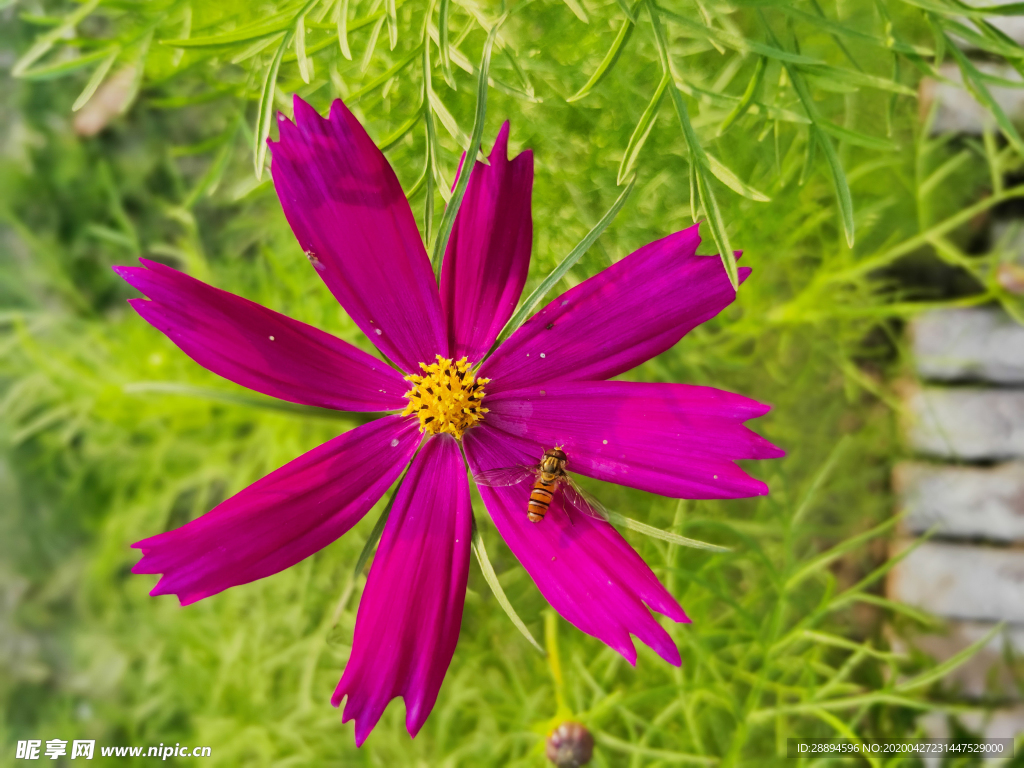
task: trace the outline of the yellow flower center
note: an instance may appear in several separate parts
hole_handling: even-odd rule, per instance
[[[428,434],[448,433],[461,440],[465,430],[481,422],[488,409],[482,407],[485,385],[490,379],[475,379],[470,372],[471,367],[465,357],[457,361],[436,355],[437,362],[430,365],[419,363],[424,375],[412,374],[405,377],[413,386],[404,396],[410,401],[401,415],[415,414],[419,418],[421,432]]]

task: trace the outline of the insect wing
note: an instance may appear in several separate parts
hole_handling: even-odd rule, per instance
[[[535,476],[538,470],[537,466],[515,465],[515,466],[485,470],[475,474],[474,479],[479,485],[493,487],[505,487],[519,484],[526,480]]]
[[[564,501],[574,509],[592,518],[607,522],[609,517],[608,512],[604,505],[591,494],[579,486],[572,477],[566,474],[562,480],[562,491]]]

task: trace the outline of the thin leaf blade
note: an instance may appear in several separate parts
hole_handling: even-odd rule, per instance
[[[440,60],[443,76],[446,82],[453,90],[456,86],[452,69],[450,49],[449,26],[450,0],[440,0],[438,24],[438,46],[440,54]]]
[[[759,202],[770,202],[771,198],[760,191],[744,182],[730,169],[714,156],[709,153],[705,153],[708,163],[708,168],[712,174],[728,187],[741,196]]]
[[[609,510],[605,510],[609,522],[636,532],[680,546],[720,553],[727,553],[733,551],[728,547],[714,544],[682,536],[678,534],[658,528]]]
[[[352,55],[348,40],[348,22],[349,0],[340,0],[336,21],[336,29],[340,51],[346,60],[351,61]]]
[[[470,143],[466,150],[467,163],[459,177],[444,213],[434,243],[432,264],[436,277],[440,281],[440,270],[445,251],[456,217],[469,182],[473,163],[468,160],[476,157],[480,148],[485,120],[488,84],[488,73],[493,46],[498,30],[507,17],[507,13],[492,27],[484,44],[479,70],[477,89],[477,99],[473,130],[470,139]]]
[[[571,103],[582,99],[596,87],[612,69],[618,60],[635,27],[634,19],[627,18],[621,26],[610,48],[594,73],[584,85],[572,96],[568,98],[567,102]],[[637,9],[639,3],[633,6],[633,14]]]
[[[77,112],[88,102],[103,81],[118,57],[120,52],[119,48],[111,52],[100,64],[94,71],[83,90],[72,105],[72,112]]]
[[[654,127],[665,91],[670,81],[669,76],[663,76],[651,100],[641,116],[627,144],[617,175],[617,185],[621,185],[630,174],[649,135]]]
[[[278,73],[285,50],[290,42],[291,32],[283,37],[265,74],[261,92],[254,135],[254,158],[255,172],[257,179],[261,179],[265,163],[267,148],[266,140],[269,136],[273,111],[273,102],[276,89]]]

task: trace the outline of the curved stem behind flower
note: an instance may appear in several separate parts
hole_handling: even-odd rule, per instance
[[[555,725],[573,717],[573,711],[567,704],[564,691],[564,679],[561,666],[558,642],[558,615],[554,609],[549,608],[544,611],[545,639],[548,666],[552,677],[556,703],[556,711],[552,721]]]
[[[479,153],[485,120],[488,83],[488,72],[493,44],[499,28],[509,16],[507,12],[502,15],[491,29],[483,47],[479,71],[475,120],[470,140],[470,145],[466,150],[466,157],[475,159]],[[440,281],[440,272],[444,254],[464,195],[468,186],[472,162],[470,168],[461,173],[444,213],[433,247],[432,262],[436,278]]]
[[[499,334],[491,348],[484,356],[481,363],[489,357],[503,341],[513,334],[527,319],[548,293],[568,271],[589,249],[620,211],[633,190],[637,176],[633,172],[628,180],[628,184],[602,218],[527,298]]]
[[[395,500],[397,493],[408,470],[408,467],[396,482],[386,505],[374,525],[357,560],[353,575],[358,576],[363,570],[381,537]]]
[[[503,590],[486,552],[474,515],[472,519],[472,549],[477,559],[484,577],[498,602],[517,628],[527,640],[533,646],[543,655],[545,652],[515,611]]]

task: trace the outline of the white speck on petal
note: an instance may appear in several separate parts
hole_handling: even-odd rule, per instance
[[[566,301],[565,299],[561,304],[561,306],[566,306],[568,303],[567,299]]]
[[[717,480],[719,476],[715,475],[714,474],[713,479]]]
[[[608,440],[604,439],[602,442],[603,445],[607,445],[608,444]]]
[[[399,441],[397,438],[392,440],[390,444],[392,448],[393,447],[397,447],[399,443]]]
[[[270,335],[269,338],[269,340],[274,341],[275,339],[276,338],[272,335]]]
[[[378,335],[382,335],[382,330],[378,328],[379,329],[375,329],[375,333]]]
[[[546,354],[541,352],[539,356],[542,358],[545,358],[546,356]]]

